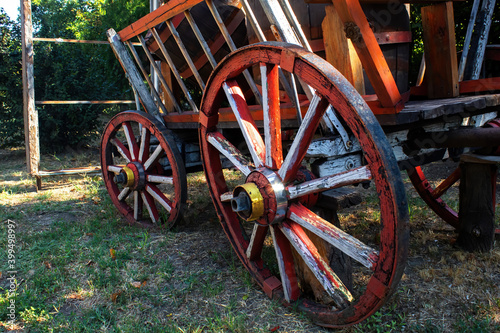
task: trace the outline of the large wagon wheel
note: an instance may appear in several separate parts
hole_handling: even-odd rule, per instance
[[[295,45],[279,43],[264,43],[242,48],[228,56],[214,71],[208,83],[202,102],[200,118],[200,142],[207,181],[222,225],[234,249],[246,268],[268,296],[298,307],[321,326],[338,327],[358,323],[375,312],[396,288],[404,269],[408,248],[408,211],[404,188],[395,158],[383,132],[370,110],[361,97],[339,72],[321,58]],[[369,180],[375,185],[380,219],[370,228],[376,228],[379,236],[368,245],[319,217],[307,206],[308,196],[336,187],[345,186]],[[360,143],[365,164],[350,171],[310,180],[299,170],[307,166],[305,157],[321,118],[329,104],[337,111],[345,126]],[[279,97],[279,68],[294,74],[317,91],[286,155],[283,154]],[[239,73],[253,66],[260,66],[262,76],[264,119],[264,138],[260,135],[238,83]],[[353,259],[355,285],[352,292],[347,289],[326,260],[318,252],[318,237],[342,251]],[[244,141],[231,143],[217,127],[219,110],[225,94],[236,117]],[[328,296],[329,303],[318,301],[305,288],[295,269],[303,259]],[[231,186],[235,179],[226,179],[222,165],[227,158],[245,178],[236,186]],[[373,236],[373,229],[355,234]],[[359,223],[356,227],[363,227],[363,220]]]
[[[187,198],[187,184],[185,171],[183,163],[172,136],[161,122],[151,115],[140,111],[125,111],[114,116],[107,125],[101,139],[101,166],[105,185],[113,203],[130,223],[139,223],[145,226],[164,224],[168,227],[172,227],[180,218]]]

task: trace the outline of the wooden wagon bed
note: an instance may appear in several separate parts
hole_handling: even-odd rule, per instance
[[[375,115],[382,126],[403,125],[410,125],[415,126],[418,122],[428,121],[442,117],[454,115],[459,115],[463,118],[477,114],[486,113],[492,111],[497,111],[500,104],[500,94],[488,94],[490,95],[466,96],[453,98],[432,100],[411,101],[407,102],[403,110],[396,114],[391,114]]]

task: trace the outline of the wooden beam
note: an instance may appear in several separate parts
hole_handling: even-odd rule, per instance
[[[343,28],[344,24],[337,13],[334,7],[330,5],[325,7],[326,15],[322,24],[324,45],[326,56],[326,60],[342,73],[347,80],[352,84],[361,95],[365,94],[364,80],[363,75],[363,68],[352,43],[346,36]]]
[[[23,71],[22,75],[23,87],[23,108],[25,135],[25,142],[27,163],[27,170],[32,176],[36,176],[39,172],[40,160],[38,112],[35,107],[34,68],[33,30],[31,16],[31,0],[20,0],[21,8],[22,42],[22,65]]]
[[[477,93],[481,92],[496,91],[500,90],[500,77],[495,77],[491,78],[488,78],[475,80],[465,81],[460,82],[460,94],[471,93]]]
[[[346,34],[351,40],[363,65],[363,67],[383,107],[393,107],[397,105],[401,102],[401,96],[391,72],[380,47],[358,0],[332,0],[336,10],[344,24],[344,29],[349,30]]]
[[[128,40],[149,29],[154,27],[163,22],[193,7],[204,0],[172,0],[158,8],[158,9],[146,15],[137,21],[120,31],[118,34],[123,42]]]
[[[147,112],[160,119],[160,112],[151,95],[151,93],[144,83],[144,78],[139,73],[134,62],[131,58],[129,53],[128,53],[119,36],[113,29],[109,29],[107,32],[108,39],[113,50],[122,67],[126,73],[129,80],[139,96],[142,103]]]
[[[459,96],[457,55],[456,50],[453,10],[453,6],[452,2],[446,2],[444,3],[434,4],[426,7],[422,7],[422,18],[424,47],[425,51],[426,71],[424,82],[427,82],[427,92],[429,98],[449,98]]]

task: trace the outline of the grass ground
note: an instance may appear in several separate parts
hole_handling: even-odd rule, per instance
[[[307,318],[270,300],[254,284],[233,253],[215,215],[202,172],[189,175],[189,206],[185,222],[172,231],[139,229],[125,224],[112,204],[99,176],[75,176],[44,178],[42,191],[36,193],[33,179],[25,175],[24,150],[1,150],[0,159],[0,329],[29,332],[328,332],[311,323]],[[342,331],[348,332],[500,332],[500,249],[485,254],[465,253],[454,246],[455,232],[429,210],[406,181],[408,188],[412,233],[408,265],[397,292],[383,308],[365,322]],[[42,165],[45,169],[97,165],[98,154],[43,155]],[[15,286],[15,324],[9,321],[11,302],[8,291]],[[12,284],[11,275],[15,275],[16,284]]]

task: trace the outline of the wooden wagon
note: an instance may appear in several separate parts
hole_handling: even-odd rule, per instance
[[[468,249],[488,250],[493,245],[496,171],[500,138],[498,114],[500,79],[494,78],[477,79],[473,66],[465,71],[468,80],[459,77],[455,43],[452,3],[438,2],[422,8],[426,71],[418,86],[408,88],[409,20],[405,4],[369,1],[361,6],[358,0],[333,0],[333,5],[321,1],[255,0],[226,1],[206,0],[172,0],[118,33],[108,30],[110,43],[145,111],[120,112],[108,123],[102,138],[101,164],[106,187],[116,207],[130,223],[174,225],[181,217],[187,200],[186,172],[204,169],[208,187],[221,224],[241,262],[268,296],[301,310],[321,326],[340,327],[358,323],[377,311],[396,288],[404,269],[409,245],[408,206],[400,170],[404,170],[423,199],[441,217],[459,231],[459,242]],[[372,200],[376,224],[357,221],[348,228],[340,224],[335,211],[358,203],[356,192],[371,191],[364,200]],[[421,165],[446,159],[461,161],[459,167],[437,186],[430,185]],[[442,199],[447,190],[460,180],[460,210],[454,210]],[[143,47],[139,53],[132,43],[136,38]],[[481,49],[480,41],[470,49]]]

